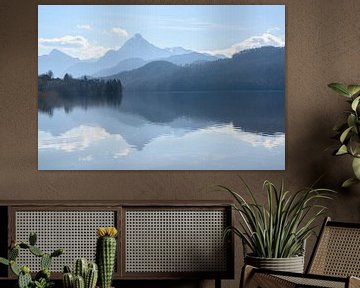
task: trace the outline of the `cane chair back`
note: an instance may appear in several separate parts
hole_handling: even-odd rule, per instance
[[[322,231],[315,249],[307,271],[307,273],[321,275],[345,277],[352,276],[360,277],[360,224],[333,222],[328,217],[323,226]]]
[[[323,225],[305,274],[267,270],[253,267],[248,265],[244,266],[241,280],[240,287],[245,288],[271,288],[276,287],[291,288],[304,287],[349,288],[360,288],[360,223],[352,223],[332,222],[330,218],[326,218]]]

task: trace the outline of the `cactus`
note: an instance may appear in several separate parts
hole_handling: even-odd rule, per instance
[[[9,260],[11,260],[15,261],[19,254],[19,246],[15,246],[15,247],[9,250],[8,253]]]
[[[31,246],[35,246],[37,241],[37,237],[36,233],[32,232],[31,232],[29,236],[29,243]]]
[[[41,270],[35,275],[35,280],[40,281],[43,277],[43,279],[47,279],[47,280],[49,279],[51,274],[49,270],[47,269],[49,268],[45,268]]]
[[[19,267],[17,266],[15,261],[13,260],[12,259],[9,263],[11,269],[13,273],[17,276],[19,276],[19,275],[21,271]]]
[[[97,241],[96,258],[99,270],[99,282],[101,288],[110,288],[111,286],[112,276],[114,269],[116,254],[116,240],[117,232],[116,228],[112,227],[105,228],[98,228],[97,233],[99,237]]]
[[[97,281],[98,277],[98,267],[96,263],[89,263],[87,273],[86,271],[85,284],[85,288],[95,288],[96,286]]]
[[[96,286],[98,275],[98,269],[96,263],[92,263],[86,264],[88,263],[87,259],[83,258],[77,258],[74,264],[74,273],[71,273],[71,269],[67,266],[64,266],[63,280],[63,284],[64,288],[77,288],[75,285],[75,281],[77,281],[77,285],[81,288],[84,284],[83,288],[95,288]]]
[[[52,261],[52,258],[50,254],[45,253],[41,258],[41,264],[40,262],[41,269],[49,269]]]
[[[85,258],[79,258],[75,261],[74,272],[75,276],[81,276],[84,280],[85,278],[88,265],[87,259]]]
[[[29,249],[30,247],[31,246],[27,244],[22,242],[22,243],[19,244],[19,247],[23,249]]]
[[[35,246],[31,246],[28,248],[30,252],[34,255],[38,257],[42,257],[44,253],[37,247]]]
[[[28,288],[32,282],[32,280],[31,276],[29,272],[29,268],[27,266],[26,268],[28,269],[23,269],[24,268],[23,266],[22,270],[19,275],[18,282],[18,284],[19,288]]]
[[[50,287],[54,283],[50,281],[50,273],[49,268],[51,264],[52,258],[59,256],[64,253],[63,249],[59,249],[50,254],[45,253],[35,246],[37,238],[36,233],[31,233],[29,237],[29,244],[23,242],[17,243],[15,241],[11,241],[9,248],[8,255],[8,259],[0,257],[0,263],[9,266],[12,271],[18,278],[18,284],[19,288],[40,287]],[[20,249],[28,250],[29,252],[38,257],[41,257],[41,271],[38,272],[35,277],[35,281],[32,280],[29,267],[25,266],[19,267],[16,262]]]
[[[84,280],[82,276],[76,276],[74,277],[73,286],[75,288],[85,288],[85,285]]]
[[[64,273],[71,273],[71,268],[70,267],[66,265],[65,267],[64,265],[63,272]]]
[[[64,253],[64,250],[62,249],[59,249],[55,250],[55,251],[51,253],[51,257],[57,257]]]
[[[73,277],[72,273],[67,272],[69,273],[64,273],[63,276],[62,281],[63,279],[63,287],[66,288],[73,288],[74,286],[74,275]]]

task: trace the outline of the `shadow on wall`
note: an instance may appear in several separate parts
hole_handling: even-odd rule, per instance
[[[343,121],[344,114],[342,113],[347,109],[340,107],[336,112],[339,116],[339,118],[329,114],[334,111],[327,111],[327,113],[316,113],[309,122],[316,123],[322,123],[322,125],[314,125],[308,130],[308,134],[304,135],[304,142],[312,144],[307,146],[308,151],[300,155],[310,155],[307,165],[310,170],[308,173],[303,173],[303,183],[308,185],[314,182],[318,177],[322,176],[317,185],[319,187],[329,188],[338,192],[335,201],[328,201],[328,215],[337,221],[358,222],[360,215],[360,189],[360,185],[354,185],[349,188],[342,188],[341,186],[344,181],[353,175],[351,158],[347,156],[333,156],[332,153],[339,145],[339,140],[331,138],[335,135],[332,127],[338,123]]]

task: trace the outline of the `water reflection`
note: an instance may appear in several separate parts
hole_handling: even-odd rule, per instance
[[[87,109],[91,107],[99,107],[103,106],[114,107],[118,107],[121,105],[122,97],[121,84],[114,80],[114,84],[112,81],[107,82],[96,80],[73,80],[71,79],[66,81],[54,79],[49,80],[43,79],[46,75],[39,77],[38,92],[38,110],[52,116],[55,108],[63,108],[66,113],[70,113],[74,107],[82,107],[83,109]]]
[[[284,170],[285,154],[284,115],[284,92],[272,91],[270,92],[202,92],[142,93],[124,93],[119,101],[109,101],[89,98],[85,101],[55,96],[49,101],[43,97],[39,106],[39,145],[39,169],[64,170],[70,169],[79,170],[134,170],[138,169],[173,170],[191,169],[189,170],[218,170],[222,169],[235,170]]]
[[[54,108],[62,108],[68,113],[72,111],[74,107],[80,107],[84,109],[91,107],[107,106],[116,108],[115,110],[119,112],[124,112],[138,115],[153,123],[168,123],[172,122],[176,119],[182,118],[197,119],[203,121],[209,121],[217,123],[231,123],[235,126],[247,131],[270,134],[280,132],[284,132],[284,91],[212,91],[210,92],[150,92],[124,93],[122,95],[99,97],[65,97],[59,93],[54,93],[44,96],[40,94],[39,101],[39,111],[53,114]]]

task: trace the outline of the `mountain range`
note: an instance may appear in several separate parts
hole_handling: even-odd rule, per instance
[[[62,77],[67,73],[75,77],[80,77],[86,75],[96,77],[103,77],[125,71],[129,71],[140,67],[154,60],[161,60],[180,65],[192,64],[196,62],[213,61],[225,56],[214,56],[204,53],[200,53],[180,47],[166,48],[159,48],[149,42],[139,34],[135,34],[132,38],[125,42],[123,46],[117,50],[110,50],[101,57],[97,59],[89,60],[81,60],[70,56],[58,50],[53,50],[49,55],[38,56],[38,74],[42,74],[48,72],[49,70],[53,71],[55,77]]]
[[[39,75],[47,72],[50,70],[53,72],[55,77],[61,77],[66,73],[64,73],[68,68],[81,62],[81,60],[77,58],[72,57],[56,49],[54,49],[47,55],[43,55],[38,57],[38,73]]]
[[[245,50],[233,55],[233,58],[219,59],[214,61],[182,66],[176,65],[167,61],[153,61],[139,68],[130,71],[126,71],[106,77],[105,79],[120,79],[126,91],[192,91],[255,90],[284,90],[285,84],[285,47],[278,47],[266,46],[264,47]]]
[[[97,59],[89,60],[82,60],[69,56],[58,50],[53,50],[49,55],[39,56],[39,74],[52,70],[55,77],[62,77],[67,73],[77,78],[85,75],[93,78],[114,79],[120,80],[126,91],[182,91],[259,90],[283,90],[285,78],[285,47],[266,46],[244,50],[234,54],[229,59],[222,55],[213,56],[206,53],[201,53],[179,47],[169,48],[160,48],[150,43],[139,34],[135,34],[132,38],[125,42],[123,46],[117,50],[110,50],[103,56]]]

